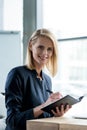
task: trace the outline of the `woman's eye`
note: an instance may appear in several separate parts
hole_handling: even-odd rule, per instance
[[[42,46],[37,47],[41,50],[43,50],[45,48]]]
[[[45,51],[46,49],[48,53],[49,51],[49,53],[53,51],[53,48],[49,47],[50,48],[46,48],[43,46],[38,46],[38,49],[41,51]]]
[[[48,51],[53,51],[53,49],[52,48],[48,48]]]

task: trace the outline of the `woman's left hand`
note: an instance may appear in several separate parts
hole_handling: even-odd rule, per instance
[[[66,105],[66,107],[63,105],[62,104],[60,108],[58,107],[57,106],[55,111],[53,110],[51,110],[51,111],[55,117],[59,117],[64,115],[71,107],[70,105]]]

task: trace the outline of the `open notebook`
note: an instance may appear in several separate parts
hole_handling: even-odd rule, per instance
[[[79,102],[83,99],[84,96],[82,96],[77,99],[69,95],[67,95],[62,98],[54,102],[53,102],[50,104],[42,108],[42,110],[46,112],[51,113],[52,108],[54,111],[56,107],[59,107],[59,110],[62,104],[63,104],[66,109],[66,105],[68,105],[66,104],[73,105]]]
[[[64,115],[67,116],[72,117],[78,119],[87,119],[87,97],[85,95],[81,102],[79,102],[72,106],[72,108]]]

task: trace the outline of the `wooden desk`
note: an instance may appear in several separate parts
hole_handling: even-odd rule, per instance
[[[87,120],[79,119],[75,119],[67,117],[54,117],[52,118],[39,119],[35,120],[28,120],[27,123],[27,130],[87,130]]]

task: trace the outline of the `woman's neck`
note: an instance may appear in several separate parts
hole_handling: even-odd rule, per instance
[[[41,73],[42,69],[36,69],[36,70],[38,77],[41,77]]]
[[[43,66],[39,64],[38,65],[35,61],[34,63],[36,72],[37,72],[37,76],[42,78],[41,72],[43,68]]]
[[[41,81],[42,79],[42,73],[41,72],[42,70],[37,71],[36,69],[37,75],[37,79],[38,77]]]
[[[35,69],[36,71],[38,76],[41,76],[42,67],[40,66],[36,66]]]

